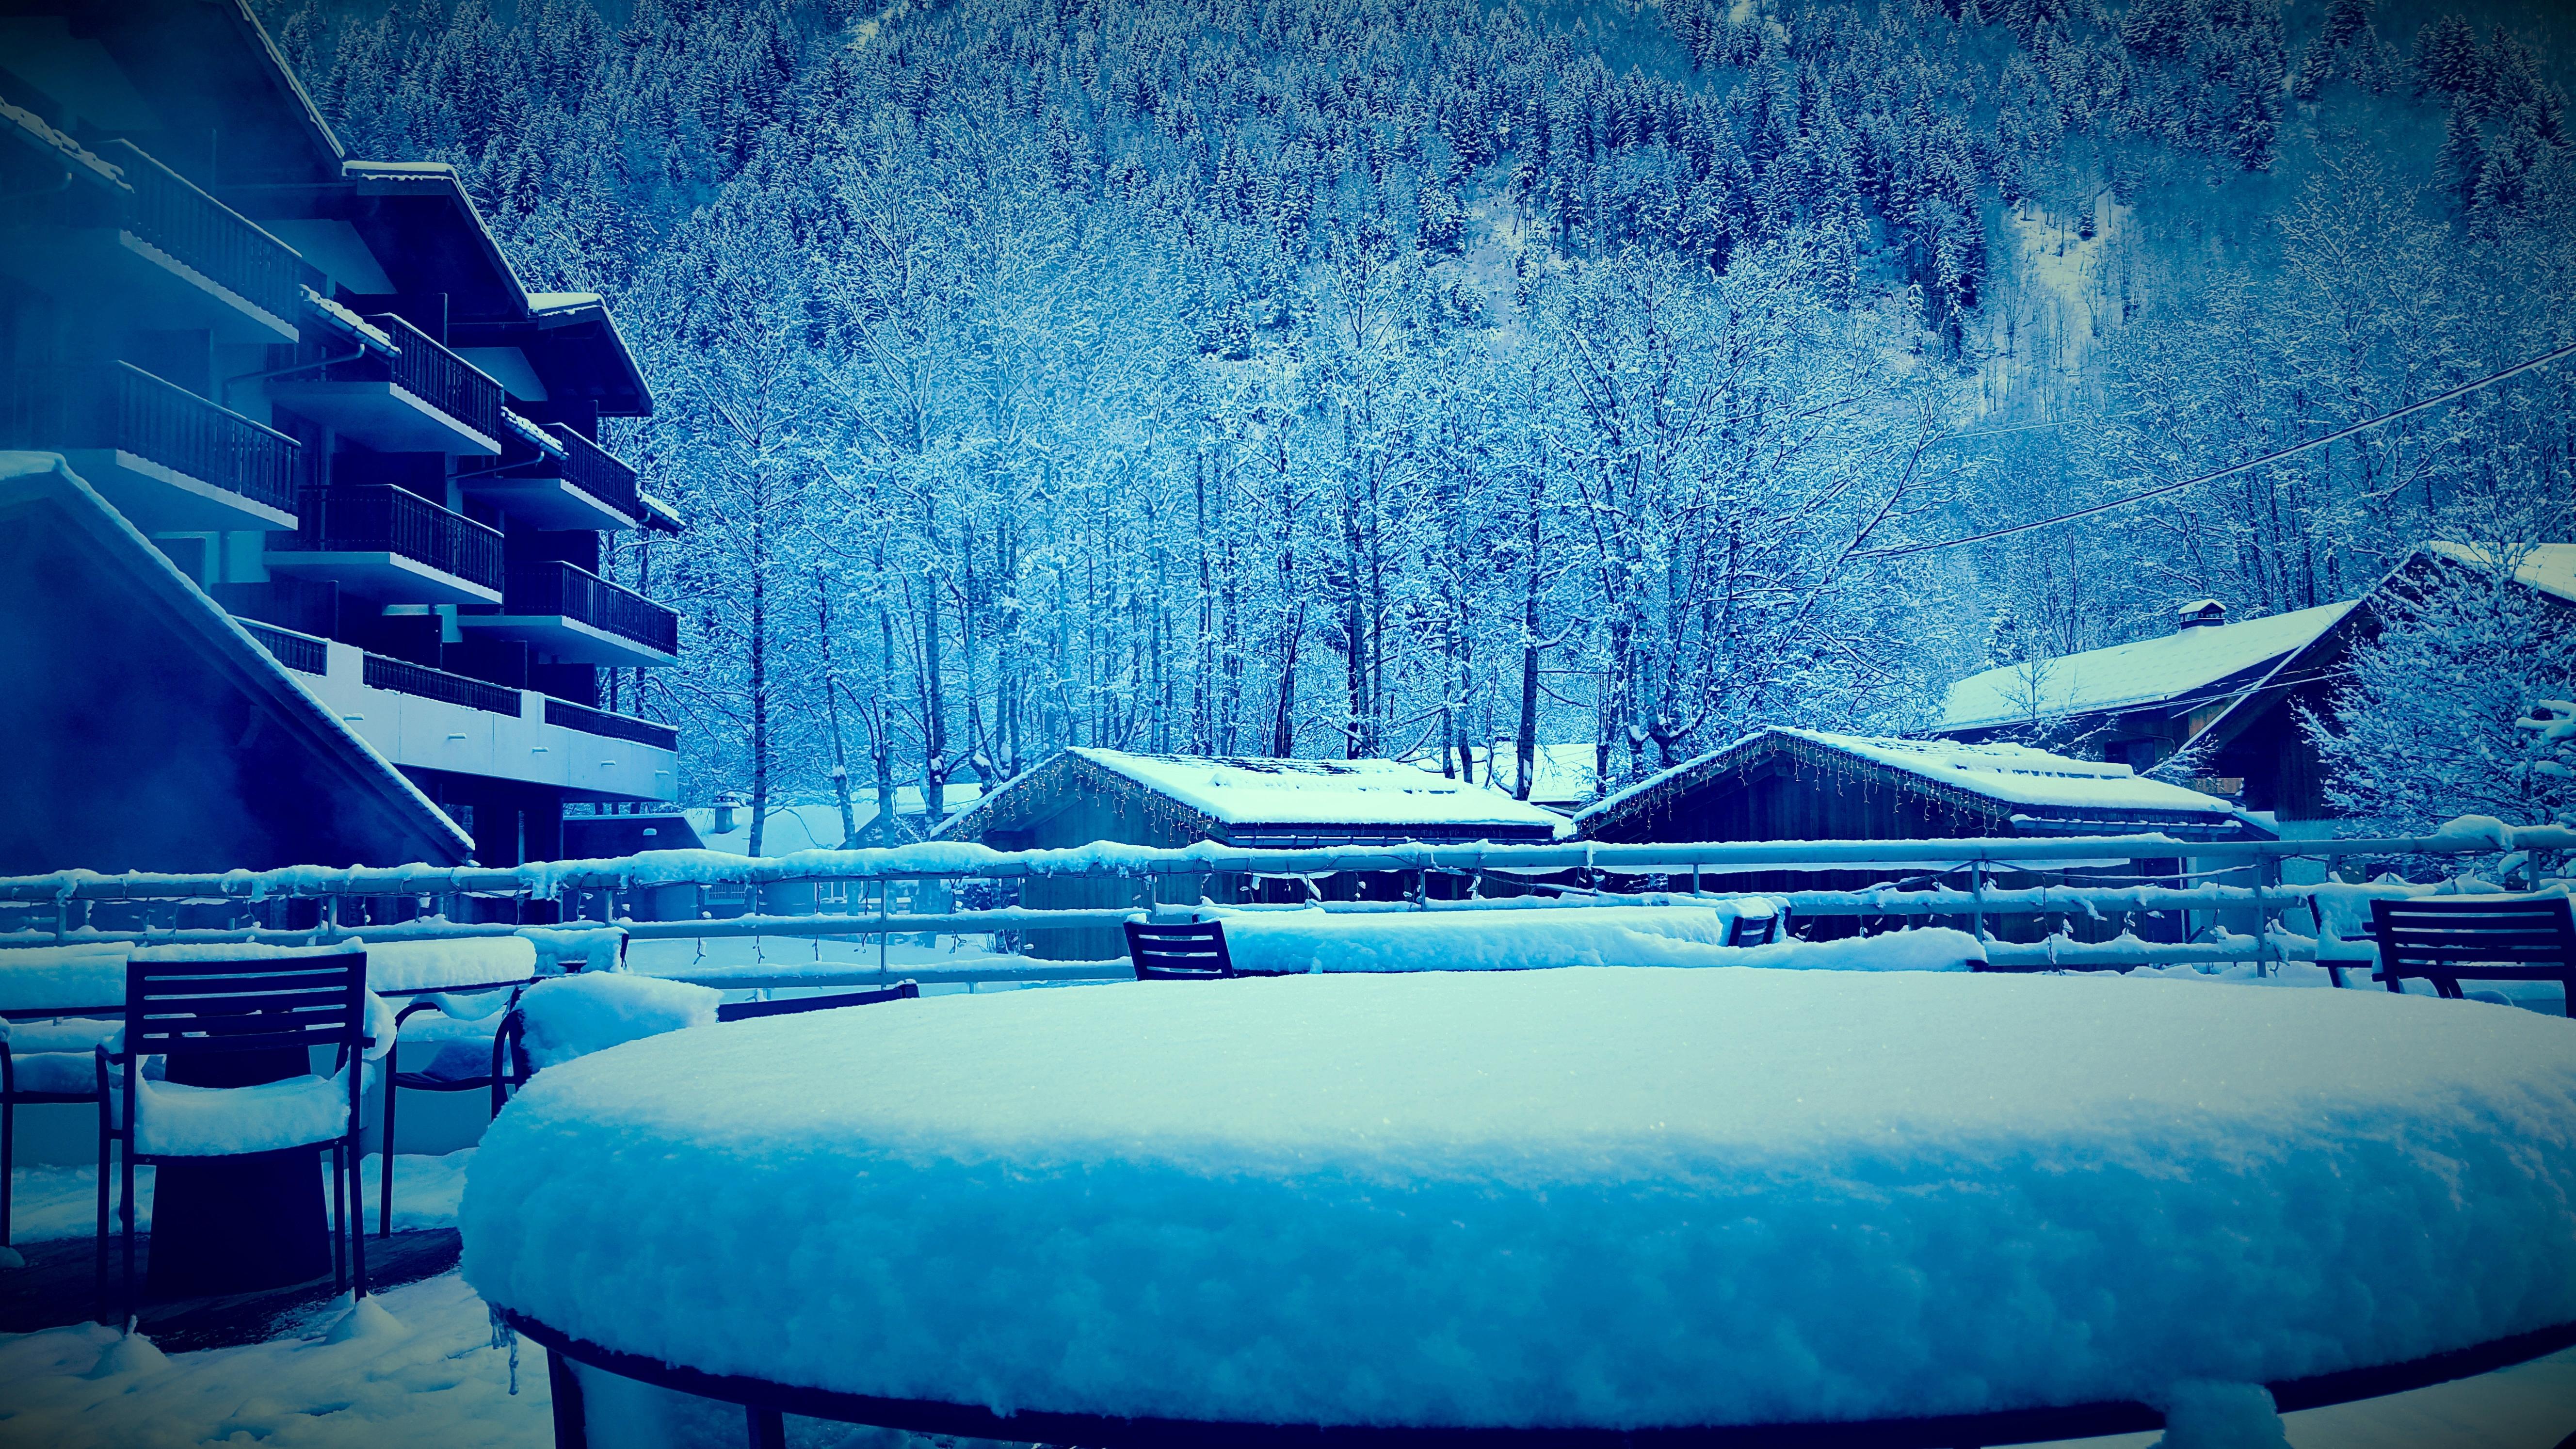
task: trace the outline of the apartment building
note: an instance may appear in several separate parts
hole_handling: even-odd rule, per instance
[[[648,415],[652,396],[604,304],[593,295],[529,293],[449,167],[347,158],[242,0],[0,0],[0,435],[0,449],[51,453],[265,650],[346,733],[342,747],[381,758],[469,839],[486,865],[558,854],[565,805],[674,801],[676,732],[618,707],[624,673],[676,662],[679,624],[674,612],[601,577],[612,537],[680,525],[599,442],[601,419]],[[194,867],[163,846],[49,863],[112,869]],[[242,789],[294,797],[323,787],[273,770]],[[435,821],[376,849],[422,851]]]

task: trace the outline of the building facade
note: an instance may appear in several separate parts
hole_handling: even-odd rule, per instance
[[[599,441],[601,419],[649,414],[651,394],[600,298],[527,292],[450,168],[348,158],[241,0],[0,0],[0,289],[0,448],[57,454],[213,603],[244,627],[305,690],[471,838],[473,856],[488,865],[560,854],[565,806],[674,801],[676,731],[619,707],[626,672],[676,663],[678,616],[602,575],[611,538],[677,523]],[[298,780],[264,779],[246,787],[295,794]]]

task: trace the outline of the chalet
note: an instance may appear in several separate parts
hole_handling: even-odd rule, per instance
[[[560,855],[565,806],[667,804],[677,797],[676,731],[621,709],[621,674],[677,662],[677,614],[603,576],[606,539],[678,526],[599,440],[602,419],[648,415],[653,403],[624,340],[598,297],[527,291],[449,166],[348,157],[243,0],[0,0],[0,193],[0,448],[50,456],[168,560],[200,602],[239,623],[167,636],[200,652],[257,640],[316,710],[401,774],[408,804],[455,822],[342,839],[317,856],[243,854],[213,864],[509,862]],[[337,787],[241,734],[239,748],[189,781],[147,763],[194,744],[180,712],[159,709],[120,721],[121,771],[158,780],[170,819],[197,820],[258,794],[258,814],[329,809]],[[216,837],[144,834],[36,864],[177,867]],[[48,621],[142,570],[96,530],[98,578],[18,607],[17,627]],[[76,731],[70,715],[21,728]],[[105,657],[63,667],[105,671]]]
[[[1003,850],[1075,847],[1102,841],[1170,849],[1207,841],[1250,848],[1287,849],[1407,843],[1545,843],[1567,829],[1564,818],[1486,786],[1445,778],[1403,761],[1224,758],[1143,754],[1070,747],[996,789],[937,829],[933,838],[974,841]],[[1128,882],[1067,878],[1024,881],[1021,903],[1049,907],[1143,905],[1146,899]],[[1175,903],[1291,897],[1288,883],[1258,882],[1237,874],[1161,877],[1153,899]],[[1033,953],[1071,959],[1108,959],[1124,952],[1114,929],[1037,932]],[[1326,894],[1347,894],[1355,882],[1323,882]]]
[[[2286,659],[2335,627],[2354,608],[2351,603],[2332,604],[2234,624],[2224,622],[2224,605],[2204,598],[2177,609],[2173,634],[2107,648],[1998,667],[1960,680],[1949,688],[1937,734],[1969,744],[2010,739],[2117,761],[2142,774],[2177,753],[2191,738]]]
[[[2435,540],[2416,549],[2359,599],[2233,624],[2223,624],[2223,606],[2209,599],[2182,606],[2174,635],[1985,671],[1950,686],[1938,734],[1964,742],[2018,739],[2128,764],[2133,770],[2227,797],[2289,836],[2331,832],[2321,760],[2299,725],[2301,709],[2321,710],[2346,675],[2346,659],[2355,644],[2375,637],[2380,627],[2378,601],[2390,590],[2436,587],[2447,574],[2483,561],[2477,546]],[[2576,629],[2576,544],[2533,547],[2517,566],[2517,581],[2562,610]]]
[[[2435,587],[2452,570],[2486,566],[2485,554],[2475,546],[2436,540],[2417,550],[2342,618],[2270,667],[2260,680],[2227,702],[2193,737],[2190,758],[2177,762],[2240,793],[2244,808],[2271,817],[2285,836],[2329,833],[2333,811],[2325,797],[2323,762],[2299,723],[2303,711],[2322,713],[2348,673],[2348,657],[2355,644],[2377,637],[2380,613],[2370,605],[2387,590]],[[2515,580],[2547,602],[2569,632],[2576,632],[2576,544],[2537,545],[2518,561]]]
[[[2136,775],[2127,765],[2079,760],[2022,746],[1862,737],[1772,727],[1668,770],[1579,812],[1574,825],[1583,837],[1612,843],[1787,840],[1899,840],[2027,836],[2054,837],[2157,833],[2192,842],[2269,838],[2222,799]],[[1746,873],[1702,882],[1737,890],[1856,889],[1882,882],[1884,871]],[[2185,868],[2178,856],[2092,865],[2116,876],[2172,879]],[[2155,924],[2178,936],[2178,921]]]
[[[2158,832],[2194,842],[2262,837],[2227,801],[2137,775],[2127,765],[2075,759],[2017,745],[1873,738],[1773,727],[1663,772],[1578,813],[1574,825],[1585,838],[1619,842],[2085,836]]]

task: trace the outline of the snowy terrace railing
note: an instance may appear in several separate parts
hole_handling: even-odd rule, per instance
[[[1710,876],[1884,870],[1906,876],[1867,889],[1766,892],[1800,918],[1862,917],[1861,927],[1947,923],[1974,930],[1993,965],[2014,969],[2368,958],[2357,930],[2329,930],[2328,917],[2371,893],[2410,893],[2433,888],[2284,883],[2284,860],[2378,859],[2519,851],[2535,858],[2576,850],[2576,830],[2501,827],[2423,837],[2192,844],[2157,834],[2053,839],[1393,846],[1254,851],[1206,844],[1170,851],[1103,843],[1077,849],[1007,852],[947,843],[754,859],[703,850],[493,868],[289,869],[194,875],[68,872],[0,880],[0,946],[90,941],[301,942],[346,938],[419,939],[513,933],[529,914],[552,916],[545,924],[615,923],[635,941],[756,937],[874,939],[903,935],[1015,935],[1035,930],[1114,927],[1140,910],[1187,911],[1151,900],[1159,879],[1223,874],[1295,879],[1350,874],[1392,876],[1409,886],[1402,899],[1311,902],[1331,912],[1575,909],[1601,905],[1688,905]],[[1006,905],[944,909],[959,883],[1070,879],[1126,881],[1138,892],[1134,902],[1059,908]],[[2075,940],[2070,923],[2170,911],[2234,914],[2252,929],[2200,940]],[[2194,882],[1992,887],[1992,874],[2185,858]],[[1103,979],[1124,973],[1122,963],[1012,961],[912,975],[966,981]],[[638,892],[684,891],[685,919],[631,919]],[[2018,916],[2058,925],[2035,940],[2003,940],[1991,927]],[[866,971],[796,972],[793,985],[874,980]],[[1434,899],[1428,882],[1442,875],[1467,882],[1466,898]],[[2281,916],[2308,911],[2316,934],[2291,930]],[[1303,903],[1229,907],[1249,911],[1304,909]],[[816,909],[818,896],[838,897],[840,909]],[[1611,880],[1658,889],[1603,890]],[[1482,896],[1488,882],[1514,893]]]

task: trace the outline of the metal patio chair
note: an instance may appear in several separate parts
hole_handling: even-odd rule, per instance
[[[1731,919],[1726,944],[1730,947],[1748,947],[1769,944],[1780,938],[1779,933],[1783,924],[1782,913],[1776,911],[1759,917],[1739,915]]]
[[[315,1046],[335,1049],[334,1073],[346,1073],[346,1102],[336,1104],[340,1131],[306,1141],[270,1142],[254,1152],[329,1146],[332,1159],[332,1238],[335,1285],[353,1281],[356,1298],[367,1295],[363,1234],[347,1231],[357,1198],[367,1033],[365,952],[354,950],[320,956],[128,961],[123,1039],[96,1047],[100,1143],[98,1271],[103,1297],[109,1190],[104,1165],[112,1145],[122,1144],[118,1214],[121,1226],[126,1320],[132,1322],[139,1296],[135,1265],[134,1168],[141,1163],[251,1155],[238,1151],[192,1151],[185,1140],[150,1149],[142,1065],[153,1055],[199,1057],[259,1052],[308,1054]],[[338,1095],[337,1083],[308,1074],[284,1081],[311,1084],[298,1092]]]
[[[1232,966],[1221,923],[1213,921],[1165,924],[1128,922],[1124,928],[1137,980],[1200,980],[1231,979],[1241,974]]]
[[[439,1010],[435,1002],[423,999],[405,1006],[396,1017],[395,1041],[387,1057],[388,1068],[381,1112],[379,1237],[390,1236],[390,1205],[394,1179],[396,1100],[401,1089],[445,1093],[492,1089],[491,1115],[497,1115],[502,1101],[497,1090],[504,1065],[500,1026],[488,1046],[480,1038],[460,1038],[444,1042],[425,1067],[412,1071],[398,1070],[401,1024],[420,1012]],[[514,986],[502,1015],[506,1024],[524,987]]]
[[[2463,999],[2462,981],[2557,981],[2561,987],[2564,1013],[2576,1018],[2576,920],[2567,898],[2473,896],[2372,901],[2371,932],[2380,952],[2380,968],[2371,978],[2400,993],[2407,978],[2429,978],[2442,998]]]
[[[109,1017],[115,1008],[102,1008],[95,1013],[50,1013],[40,1022],[0,1018],[0,1249],[12,1244],[16,1110],[19,1106],[99,1104],[103,1093],[94,1068],[94,1054],[98,1043],[113,1036],[117,1024]],[[103,1180],[106,1166],[103,1158],[98,1166]]]

